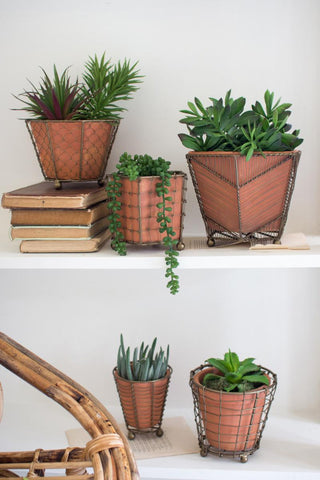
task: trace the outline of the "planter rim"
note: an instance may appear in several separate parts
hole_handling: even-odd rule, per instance
[[[132,384],[141,384],[154,383],[159,382],[159,381],[170,377],[173,371],[172,367],[169,365],[168,364],[166,375],[158,379],[154,380],[139,381],[131,380],[126,379],[122,377],[118,374],[118,370],[117,367],[114,367],[113,372],[114,377],[116,378],[116,377],[120,379],[125,382]]]
[[[192,382],[203,390],[209,392],[214,392],[219,394],[236,396],[240,396],[252,395],[260,391],[266,390],[270,389],[273,385],[276,375],[271,371],[262,366],[259,367],[265,370],[270,381],[270,385],[263,385],[254,389],[244,392],[228,392],[221,390],[216,390],[206,387],[199,382],[197,377],[206,369],[210,370],[214,369],[217,371],[219,370],[209,365],[202,365],[191,371],[190,378],[190,383]],[[196,370],[201,369],[198,371]]]
[[[246,156],[237,151],[192,151],[192,150],[187,153],[187,156],[191,155],[206,156],[232,156],[243,157],[245,158]],[[281,155],[297,153],[301,153],[301,151],[299,150],[288,150],[286,151],[263,151],[263,153],[259,152],[255,152],[254,151],[253,156],[259,156],[263,157],[263,155],[263,154],[267,155]]]
[[[118,125],[120,123],[120,119],[118,120],[98,119],[57,119],[53,120],[49,119],[25,119],[23,120],[27,123],[33,122],[42,123],[66,123],[64,124],[71,123],[105,123],[114,124]]]

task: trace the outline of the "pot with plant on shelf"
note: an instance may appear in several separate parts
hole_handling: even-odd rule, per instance
[[[240,361],[238,355],[230,351],[225,354],[223,359],[213,358],[208,359],[206,364],[200,366],[190,372],[190,385],[193,397],[195,417],[201,456],[206,456],[209,452],[221,456],[228,456],[239,457],[242,463],[246,462],[249,456],[259,448],[262,435],[277,386],[277,376],[268,369],[254,364],[254,358],[250,358]]]
[[[160,347],[158,352],[155,351],[157,338],[154,339],[150,348],[142,342],[139,348],[136,346],[131,359],[130,347],[125,348],[122,334],[121,334],[117,360],[117,366],[114,368],[113,373],[125,421],[128,431],[128,439],[134,440],[136,433],[144,433],[155,432],[157,436],[161,437],[163,433],[161,426],[169,384],[172,372],[172,368],[168,365],[169,353],[169,346],[167,346],[166,352]]]
[[[298,137],[299,129],[289,133],[291,126],[287,122],[291,112],[289,103],[280,104],[280,99],[274,103],[274,94],[267,90],[264,95],[265,107],[257,100],[249,111],[244,111],[246,100],[243,96],[233,100],[229,89],[224,99],[210,98],[211,104],[205,108],[199,99],[195,98],[194,103],[188,102],[189,110],[181,110],[186,116],[179,121],[188,127],[188,134],[179,134],[179,138],[184,146],[192,150],[186,155],[195,191],[206,229],[208,246],[221,245],[246,242],[254,243],[279,243],[285,226],[295,181],[301,151],[294,150],[304,141]]]
[[[109,219],[110,223],[109,227],[112,234],[111,247],[121,255],[127,255],[126,244],[143,245],[165,245],[166,277],[168,281],[167,286],[173,295],[179,291],[179,278],[175,271],[179,264],[178,259],[179,251],[184,249],[182,237],[186,182],[186,173],[170,170],[170,162],[160,157],[155,159],[148,155],[131,155],[124,153],[120,158],[117,171],[108,176],[108,180],[106,188],[110,200],[108,204],[110,211]]]
[[[106,169],[108,160],[121,117],[121,113],[126,109],[118,103],[131,99],[131,94],[137,90],[142,77],[136,68],[137,62],[132,65],[128,60],[114,64],[103,54],[100,59],[95,55],[86,62],[81,82],[77,80],[73,82],[67,67],[60,76],[55,65],[53,79],[49,78],[48,74],[42,69],[43,75],[39,87],[30,82],[32,88],[14,97],[23,102],[24,106],[18,110],[24,110],[34,118],[25,121],[32,140],[43,175],[46,180],[54,180],[56,188],[61,188],[61,181],[96,181],[100,184],[104,183]]]

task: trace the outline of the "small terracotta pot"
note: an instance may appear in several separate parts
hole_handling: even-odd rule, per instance
[[[139,177],[132,181],[127,177],[122,176],[121,181],[122,185],[119,200],[122,206],[119,212],[121,224],[120,230],[123,234],[126,242],[137,244],[156,244],[161,243],[166,233],[160,234],[157,219],[157,214],[159,211],[157,205],[162,199],[156,195],[156,184],[160,182],[160,177],[152,176]],[[166,202],[168,207],[172,208],[171,212],[166,213],[172,219],[170,224],[176,234],[174,238],[180,241],[182,234],[183,206],[186,175],[181,172],[172,172],[171,184],[168,195],[172,197],[172,201]]]
[[[265,157],[260,154],[254,154],[249,161],[238,152],[220,152],[189,152],[186,156],[201,212],[205,225],[210,246],[217,240],[225,239],[225,244],[234,241],[249,241],[256,234],[257,238],[270,238],[274,240],[280,240],[285,225],[295,181],[296,173],[301,152],[297,151],[277,152],[264,152]]]
[[[272,385],[272,378],[270,386],[263,386],[245,393],[216,391],[207,388],[202,385],[203,378],[207,373],[211,373],[221,374],[218,370],[212,367],[205,367],[199,371],[191,378],[190,383],[196,403],[199,410],[201,422],[205,431],[206,440],[211,447],[217,452],[251,452],[258,448],[260,437],[263,430],[267,396],[271,388],[275,389],[275,385]],[[270,408],[270,404],[266,407]]]
[[[168,367],[165,377],[152,381],[131,381],[123,378],[118,375],[117,367],[113,371],[113,373],[117,388],[125,420],[127,426],[129,430],[140,431],[150,431],[159,430],[161,426],[163,413],[165,405],[168,388],[172,372],[171,367]]]
[[[93,180],[102,181],[105,175],[108,160],[119,122],[110,122],[102,120],[27,120],[26,124],[35,148],[40,165],[45,179],[49,180],[68,181],[89,181]]]

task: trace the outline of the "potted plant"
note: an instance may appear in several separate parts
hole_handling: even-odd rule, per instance
[[[191,371],[190,376],[190,384],[193,396],[196,422],[201,455],[205,456],[210,452],[221,456],[226,455],[239,456],[242,462],[246,462],[249,455],[259,448],[261,438],[275,392],[277,383],[277,376],[269,370],[254,363],[254,358],[250,358],[240,361],[238,355],[230,351],[225,354],[223,359],[213,358],[208,359],[206,364]]]
[[[246,100],[243,96],[232,100],[230,89],[224,99],[210,98],[211,104],[205,108],[198,98],[188,104],[189,109],[180,111],[187,115],[179,121],[188,127],[188,134],[178,134],[183,145],[192,150],[186,156],[207,234],[208,246],[218,244],[248,242],[278,242],[283,232],[293,191],[300,152],[295,150],[304,141],[298,137],[299,129],[289,133],[291,127],[288,123],[290,103],[280,104],[280,100],[274,102],[274,94],[267,90],[264,95],[265,107],[258,100],[248,111],[244,111]]]
[[[42,68],[43,74],[39,87],[30,82],[31,88],[14,97],[23,102],[24,106],[20,110],[24,110],[35,119],[25,120],[45,179],[55,180],[57,189],[61,186],[61,181],[89,181],[96,180],[103,184],[108,159],[118,127],[121,113],[126,109],[118,103],[132,98],[131,94],[136,91],[142,78],[136,68],[137,62],[130,66],[130,61],[126,60],[122,63],[113,64],[104,54],[100,59],[95,55],[86,62],[81,82],[77,80],[72,82],[67,67],[60,76],[54,64],[52,80]]]
[[[154,339],[150,348],[142,342],[139,348],[135,347],[131,358],[130,347],[125,350],[123,338],[121,334],[117,360],[117,366],[114,368],[113,373],[121,404],[126,425],[128,429],[128,439],[134,439],[136,433],[156,432],[156,435],[160,437],[163,433],[161,426],[168,388],[172,372],[172,368],[168,365],[169,353],[169,347],[168,345],[165,353],[161,347],[158,352],[155,351],[157,338]]]
[[[148,155],[131,155],[124,153],[121,157],[116,171],[108,177],[108,182],[106,188],[109,196],[110,220],[110,230],[112,234],[112,248],[122,255],[127,254],[126,243],[141,245],[163,244],[165,248],[166,276],[169,280],[167,284],[171,294],[176,294],[179,289],[179,278],[174,269],[178,266],[178,259],[179,251],[185,247],[182,241],[184,195],[186,175],[181,172],[170,171],[170,162],[160,157],[155,159]]]

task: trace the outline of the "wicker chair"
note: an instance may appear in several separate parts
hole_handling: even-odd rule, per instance
[[[87,444],[85,448],[69,448],[58,450],[38,450],[30,452],[0,452],[0,477],[12,479],[23,478],[38,479],[45,476],[47,470],[63,470],[59,476],[50,476],[50,480],[139,480],[139,475],[135,461],[126,438],[122,433],[113,418],[101,403],[84,388],[4,334],[0,332],[0,363],[14,373],[68,410],[79,422],[92,438]],[[28,473],[21,478],[14,471],[20,471],[26,469]],[[94,473],[87,473],[87,467]]]

